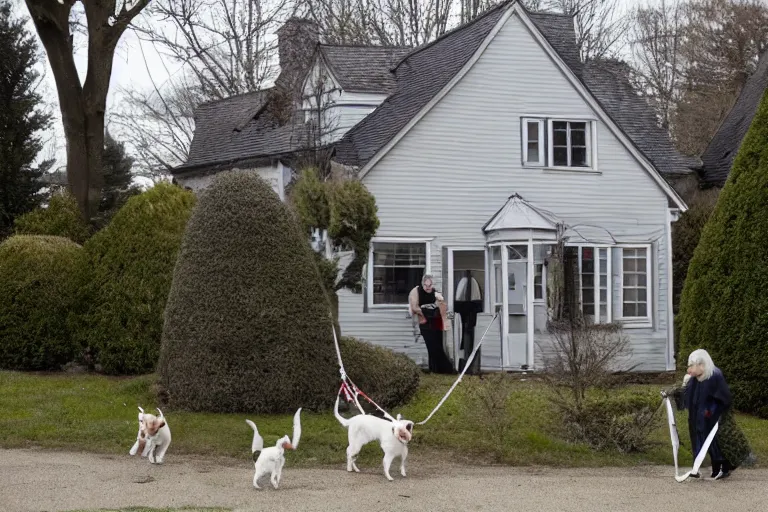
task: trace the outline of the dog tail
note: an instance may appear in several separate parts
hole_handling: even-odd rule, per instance
[[[346,428],[349,424],[349,420],[340,415],[339,410],[339,402],[340,398],[338,395],[335,403],[334,412],[335,416],[342,426]]]
[[[260,435],[256,426],[251,420],[245,419],[246,423],[251,427],[254,433],[253,437],[251,450],[253,455],[254,454],[263,450],[263,439]]]

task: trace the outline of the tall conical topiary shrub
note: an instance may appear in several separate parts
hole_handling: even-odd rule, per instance
[[[710,351],[716,365],[722,369],[731,386],[737,409],[768,417],[768,294],[768,92],[766,92],[740,149],[713,213],[706,225],[689,267],[681,302],[680,316],[681,330],[679,367],[685,367],[688,354],[697,347]]]
[[[107,226],[87,241],[84,247],[88,262],[88,285],[82,292],[82,299],[87,305],[88,313],[81,323],[78,334],[104,372],[110,374],[146,374],[155,370],[159,356],[164,310],[171,284],[173,272],[184,231],[195,201],[194,193],[169,183],[159,183],[150,189],[129,199],[115,215]]]
[[[295,217],[264,180],[254,175],[240,172],[226,172],[216,176],[201,196],[189,222],[176,266],[166,312],[159,369],[161,394],[171,407],[196,411],[270,413],[294,412],[298,407],[317,409],[330,406],[335,398],[339,380],[332,338],[328,303],[315,266],[310,246]]]

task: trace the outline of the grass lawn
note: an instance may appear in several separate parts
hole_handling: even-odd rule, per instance
[[[667,424],[662,409],[658,413],[659,422],[652,438],[656,443],[647,453],[626,455],[615,452],[597,452],[586,446],[564,442],[558,435],[558,422],[545,397],[546,392],[540,383],[509,377],[502,381],[467,376],[434,417],[425,426],[416,426],[411,449],[417,452],[430,451],[453,458],[460,457],[483,463],[500,462],[517,465],[586,466],[634,465],[648,463],[672,464]],[[0,447],[35,447],[79,450],[126,455],[136,438],[138,404],[149,412],[156,404],[151,388],[154,377],[118,378],[73,374],[31,374],[0,371]],[[174,435],[169,454],[177,453],[234,457],[249,463],[252,430],[243,422],[246,417],[255,421],[268,446],[283,435],[291,433],[292,415],[279,416],[229,415],[164,411]],[[302,412],[302,436],[299,450],[288,458],[287,464],[293,467],[345,463],[346,433],[330,412],[319,413]],[[488,428],[489,421],[479,401],[471,398],[471,391],[487,385],[494,380],[501,395],[509,395],[507,410],[511,429],[503,440],[494,440],[478,433]],[[415,421],[424,419],[451,385],[453,378],[426,374],[416,398],[398,412]],[[759,458],[768,457],[768,421],[739,415],[739,421]],[[685,415],[679,414],[678,425],[683,445],[680,456],[681,465],[691,465]],[[380,448],[372,443],[363,449],[360,461],[365,464],[380,464]],[[658,393],[660,385],[635,385],[633,390]]]

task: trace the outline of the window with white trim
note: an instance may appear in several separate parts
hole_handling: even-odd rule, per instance
[[[371,289],[373,305],[407,305],[409,292],[421,282],[422,276],[428,272],[428,257],[427,242],[372,242],[372,278]]]
[[[586,120],[546,119],[539,118],[522,118],[522,145],[523,165],[527,167],[548,167],[552,168],[590,170],[594,168],[594,132],[594,122]]]
[[[609,247],[590,246],[566,247],[578,261],[579,285],[579,293],[581,312],[587,320],[597,323],[610,323],[612,319],[611,296],[611,263]]]
[[[648,247],[635,247],[631,248],[622,248],[621,288],[622,294],[621,305],[622,319],[626,320],[651,321],[651,300],[652,294],[650,277],[651,273],[650,251]]]
[[[545,134],[544,120],[540,119],[523,119],[523,161],[526,166],[542,166],[546,165],[545,158],[545,147],[544,132]]]

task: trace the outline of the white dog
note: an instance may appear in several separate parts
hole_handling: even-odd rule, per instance
[[[363,446],[371,441],[378,440],[384,453],[383,462],[384,474],[389,481],[393,480],[389,472],[391,464],[396,457],[400,457],[400,472],[402,476],[406,477],[405,463],[408,453],[408,444],[411,440],[414,423],[409,420],[405,420],[398,414],[396,419],[392,421],[369,415],[360,414],[348,419],[341,416],[338,411],[339,397],[337,397],[334,412],[336,417],[343,427],[348,428],[347,471],[360,472],[355,463],[356,458]]]
[[[158,408],[159,416],[145,413],[143,409],[139,407],[140,412],[138,416],[139,422],[139,430],[136,441],[129,452],[131,456],[141,451],[141,456],[149,458],[150,463],[155,464],[162,464],[164,459],[165,454],[171,442],[171,433],[168,425],[161,410]]]
[[[260,435],[256,426],[252,421],[245,419],[246,423],[253,429],[254,433],[252,444],[252,456],[254,460],[255,468],[255,472],[253,480],[253,485],[256,489],[260,489],[258,482],[261,477],[269,473],[271,474],[271,483],[276,490],[281,480],[283,466],[285,462],[284,452],[288,449],[296,450],[300,439],[301,434],[300,415],[301,409],[300,407],[294,415],[293,426],[293,438],[292,440],[286,435],[279,439],[274,447],[263,448],[264,443],[263,439]],[[255,454],[259,452],[258,458]]]

